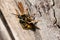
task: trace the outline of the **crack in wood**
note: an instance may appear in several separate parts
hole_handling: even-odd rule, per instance
[[[0,17],[2,21],[8,32],[12,40],[16,40],[15,39],[12,32],[11,33],[11,29],[9,27],[8,23],[7,23],[3,14],[1,10],[0,9],[0,14],[1,16]]]
[[[54,18],[55,16],[55,21],[53,25],[55,25],[56,24],[59,29],[60,27],[57,23],[57,19],[55,13],[55,9],[53,7]],[[52,7],[56,5],[55,4],[54,0],[52,0],[53,2],[53,3]]]

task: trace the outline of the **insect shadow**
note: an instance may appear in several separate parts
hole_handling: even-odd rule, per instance
[[[39,30],[41,28],[39,28],[34,24],[32,22],[31,26],[32,24],[32,28],[29,30],[36,31],[37,28]]]

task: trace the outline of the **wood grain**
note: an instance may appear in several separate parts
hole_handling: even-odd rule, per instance
[[[52,0],[36,0],[34,1],[33,0],[31,1],[31,0],[0,0],[0,3],[1,5],[0,5],[0,9],[2,11],[2,13],[8,25],[9,28],[8,30],[5,29],[6,27],[3,25],[2,21],[0,20],[1,23],[0,24],[1,27],[0,28],[4,28],[1,31],[3,32],[4,35],[6,35],[4,36],[5,38],[2,39],[3,40],[4,39],[5,40],[5,38],[6,38],[6,40],[11,40],[12,38],[10,38],[11,36],[9,35],[9,32],[12,34],[15,40],[60,40],[60,28],[58,28],[58,26],[56,25],[56,23],[54,24],[55,21],[57,18],[55,19],[55,15],[54,15],[55,13],[57,14],[58,12],[60,13],[59,11],[60,9],[58,9],[56,5],[57,5],[57,3],[55,5],[53,5],[54,4]],[[18,10],[18,12],[24,13],[24,8],[26,8],[26,5],[28,8],[29,9],[29,12],[31,14],[35,13],[36,15],[34,16],[35,17],[35,20],[41,20],[41,22],[39,22],[35,25],[40,28],[40,30],[36,30],[36,32],[30,30],[25,30],[21,26],[17,17],[14,15],[13,14],[16,14],[16,10]],[[42,4],[43,4],[44,7],[42,7]],[[54,6],[55,6],[56,9],[54,9]],[[9,32],[6,31],[10,30]],[[53,11],[53,8],[55,11]],[[30,4],[32,4],[31,6]],[[57,11],[57,9],[59,10]],[[41,17],[40,15],[42,15]],[[54,0],[57,1],[57,0]],[[41,3],[43,3],[41,4]],[[17,5],[19,5],[17,6]],[[18,7],[19,6],[19,8]],[[15,9],[17,9],[15,10]],[[48,9],[50,9],[48,10]],[[14,13],[12,14],[12,13]],[[60,15],[58,14],[58,15]],[[3,32],[3,31],[5,31]],[[5,32],[5,34],[4,33]],[[46,2],[47,1],[47,2]],[[16,3],[17,2],[17,3]],[[19,3],[18,3],[19,2]],[[59,4],[59,3],[58,3]],[[23,7],[24,6],[24,7]],[[55,12],[56,11],[56,12]],[[57,12],[57,13],[56,13]],[[3,30],[4,29],[4,30]],[[3,31],[2,31],[3,30]],[[6,37],[5,36],[6,36]],[[1,38],[1,37],[0,37]]]

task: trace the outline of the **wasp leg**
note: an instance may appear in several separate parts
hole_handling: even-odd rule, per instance
[[[27,23],[33,23],[34,24],[40,21],[41,20],[34,20],[30,22]]]

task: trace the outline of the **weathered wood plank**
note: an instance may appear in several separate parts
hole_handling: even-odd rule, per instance
[[[32,2],[32,1],[30,1],[30,0],[28,1],[28,0],[25,1],[25,0],[0,0],[0,4],[2,4],[0,5],[0,8],[9,26],[10,30],[11,30],[12,34],[15,39],[15,40],[59,40],[60,39],[60,34],[59,34],[60,32],[59,31],[60,31],[60,29],[58,27],[56,23],[56,21],[57,19],[55,18],[55,9],[53,7],[56,6],[54,5],[54,1],[53,0],[36,0]],[[17,6],[17,4],[16,4],[18,1],[21,1],[24,7],[24,8],[29,8],[29,12],[31,14],[35,13],[36,15],[35,17],[36,20],[42,20],[41,21],[37,23],[37,27],[39,27],[41,29],[36,31],[36,32],[34,32],[30,30],[25,30],[21,26],[17,17],[14,15],[13,14],[16,14],[16,10],[15,9],[17,9],[18,10],[18,12],[20,12]],[[12,14],[12,13],[14,13]],[[30,2],[29,2],[30,1]],[[30,2],[31,2],[31,3]],[[27,6],[28,5],[28,6]]]
[[[5,27],[0,17],[0,40],[11,40],[11,38],[8,33],[8,32]]]

